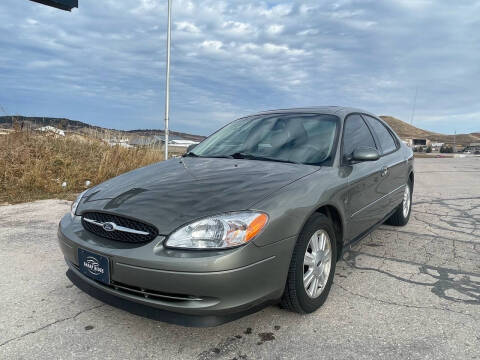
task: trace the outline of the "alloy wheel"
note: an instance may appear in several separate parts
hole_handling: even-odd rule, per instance
[[[308,296],[313,299],[318,297],[324,290],[330,274],[332,258],[331,240],[328,234],[325,230],[318,230],[311,236],[305,252],[303,266],[304,270],[303,275],[303,281],[305,290]]]
[[[403,203],[403,214],[404,218],[407,218],[410,210],[411,202],[410,189],[409,185],[406,185],[404,194]]]

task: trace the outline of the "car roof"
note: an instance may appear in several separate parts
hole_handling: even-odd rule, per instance
[[[250,115],[248,117],[252,116],[285,113],[285,114],[292,113],[310,113],[327,114],[336,115],[342,118],[351,113],[362,113],[371,115],[376,117],[376,115],[364,110],[356,108],[351,107],[337,106],[318,106],[314,107],[291,108],[285,109],[278,109],[265,111]]]

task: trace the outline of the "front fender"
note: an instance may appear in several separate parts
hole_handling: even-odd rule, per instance
[[[287,186],[281,190],[258,202],[253,208],[269,213],[269,223],[263,232],[262,237],[254,240],[255,244],[259,246],[264,246],[288,237],[297,236],[311,215],[323,206],[328,205],[334,207],[341,214],[342,221],[343,233],[345,233],[345,201],[348,187],[347,176],[343,173],[341,169],[331,168],[327,168],[305,177]]]

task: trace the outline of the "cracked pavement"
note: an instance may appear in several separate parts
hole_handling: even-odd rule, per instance
[[[348,250],[337,265],[335,280],[329,298],[323,307],[313,314],[300,316],[272,306],[257,313],[216,328],[186,328],[138,317],[103,304],[75,288],[65,276],[66,266],[56,242],[56,228],[60,217],[69,210],[69,201],[49,200],[11,206],[0,206],[0,265],[3,275],[0,279],[0,359],[91,359],[95,358],[112,359],[149,358],[154,359],[365,359],[378,358],[401,359],[480,359],[480,158],[442,159],[417,159],[413,211],[409,224],[401,229],[384,225]]]

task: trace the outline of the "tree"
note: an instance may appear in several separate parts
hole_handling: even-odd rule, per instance
[[[453,147],[449,145],[442,145],[442,147],[440,149],[440,153],[453,153]]]

